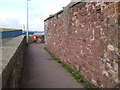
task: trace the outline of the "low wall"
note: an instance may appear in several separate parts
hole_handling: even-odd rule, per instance
[[[2,88],[19,88],[20,86],[22,71],[23,66],[24,52],[26,44],[26,40],[25,36],[21,36],[14,38],[8,41],[9,42],[2,43]]]
[[[119,45],[120,42],[118,38],[119,38],[120,32],[120,23],[119,19],[120,15],[120,2],[114,3],[108,3],[110,2],[102,4],[92,3],[82,3],[70,4],[61,11],[52,16],[48,18],[44,21],[45,25],[45,35],[46,47],[58,58],[62,61],[71,66],[74,70],[79,71],[84,76],[85,80],[91,83],[94,87],[111,88],[115,87],[119,87],[120,79],[118,76],[119,69],[118,68],[119,63],[118,59],[120,55],[120,50]]]

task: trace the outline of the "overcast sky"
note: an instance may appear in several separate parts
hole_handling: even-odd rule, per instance
[[[49,17],[50,14],[53,14],[59,11],[68,4],[69,4],[71,0],[33,0],[29,1],[29,30],[36,31],[43,31],[44,29],[44,20]],[[0,27],[5,28],[18,28],[23,29],[23,26],[24,24],[26,28],[26,6],[27,0],[0,0]]]

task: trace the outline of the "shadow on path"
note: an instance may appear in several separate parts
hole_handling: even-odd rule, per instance
[[[26,47],[26,52],[25,56],[26,55],[24,63],[24,66],[23,75],[21,88],[82,88],[83,86],[81,84],[77,83],[75,79],[71,76],[71,74],[66,71],[62,66],[55,61],[51,59],[51,58],[48,54],[44,49],[44,44],[29,44],[27,48]]]

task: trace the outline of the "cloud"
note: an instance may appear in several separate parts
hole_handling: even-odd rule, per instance
[[[24,14],[20,15],[22,14],[16,11],[16,13],[14,12],[3,12],[1,13],[0,11],[0,27],[9,28],[22,28],[22,22],[25,23],[22,21],[26,21],[25,20]]]
[[[59,11],[71,1],[69,0],[32,0],[30,1],[29,2],[29,30],[36,31],[36,30],[39,31],[43,31],[44,29],[44,20],[49,17],[50,14],[53,14]],[[0,7],[1,5],[0,12],[1,10],[0,15],[0,27],[4,27],[19,28],[23,28],[23,25],[27,26],[26,25],[26,6],[27,0],[1,0]]]
[[[21,24],[19,23],[18,19],[14,18],[7,18],[5,19],[0,21],[1,27],[10,28],[21,28]],[[7,23],[6,24],[6,22],[7,22]]]

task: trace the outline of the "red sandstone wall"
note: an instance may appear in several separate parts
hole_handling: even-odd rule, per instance
[[[85,79],[96,87],[103,87],[108,88],[113,87],[117,87],[118,81],[119,80],[118,75],[118,58],[119,54],[118,43],[118,26],[119,28],[118,20],[118,16],[120,12],[120,7],[119,3],[106,3],[105,6],[96,5],[96,3],[82,3],[74,6],[69,9],[65,8],[63,12],[59,14],[50,18],[45,20],[45,27],[46,45],[49,50],[58,58],[62,61],[71,66],[76,71],[80,70],[80,72],[84,77]],[[68,16],[68,17],[65,16],[69,15]]]

